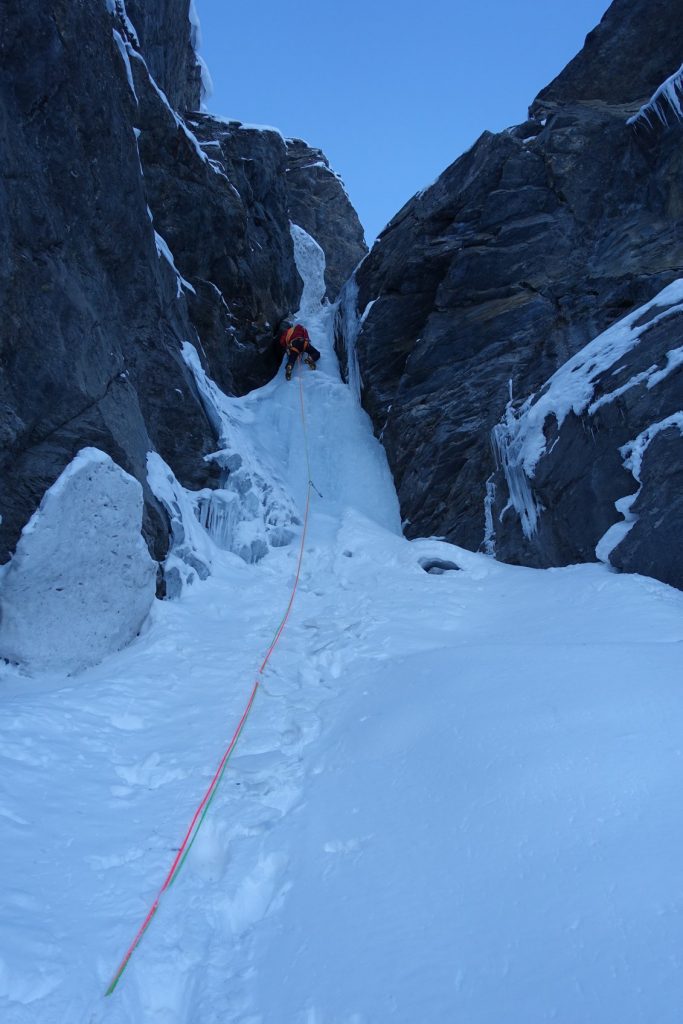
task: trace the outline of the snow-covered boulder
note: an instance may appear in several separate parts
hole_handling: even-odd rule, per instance
[[[130,643],[140,629],[154,600],[156,568],[141,534],[143,499],[141,485],[97,448],[83,448],[48,491],[22,533],[14,557],[4,573],[0,589],[0,656],[34,670],[78,671]]]

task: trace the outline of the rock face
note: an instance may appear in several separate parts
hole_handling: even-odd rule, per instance
[[[138,109],[105,5],[64,2],[23,4],[3,16],[0,77],[3,184],[0,194],[0,286],[4,309],[0,374],[0,515],[0,558],[5,562],[24,525],[47,489],[80,448],[91,444],[105,451],[145,486],[145,534],[157,558],[164,554],[167,528],[163,512],[145,484],[146,451],[157,448],[189,487],[207,482],[202,456],[213,444],[213,434],[195,394],[192,378],[180,357],[180,344],[192,329],[184,300],[178,299],[176,276],[157,252],[133,128]]]
[[[321,245],[326,256],[326,270],[327,296],[333,302],[354,268],[367,253],[363,229],[339,178],[331,168],[327,159],[319,149],[314,149],[301,140],[287,141],[287,186],[289,207],[292,221],[302,227]]]
[[[201,97],[201,69],[195,51],[193,36],[194,30],[188,13],[188,0],[127,0],[123,3],[114,0],[114,6],[125,19],[124,28],[143,54],[153,78],[166,95],[172,107],[180,111],[200,109]]]
[[[674,0],[614,0],[598,26],[588,35],[583,49],[555,79],[539,95],[535,105],[543,105],[593,101],[615,105],[637,104],[678,68],[683,58],[683,25],[680,18],[680,8]]]
[[[683,467],[683,375],[683,279],[658,294],[653,301],[612,326],[562,366],[535,396],[519,411],[510,406],[502,423],[494,427],[493,436],[501,467],[494,478],[491,494],[492,527],[489,542],[503,556],[537,566],[601,559],[626,570],[644,572],[680,587],[683,576],[683,555],[679,541],[683,524],[683,494],[678,487]]]
[[[491,545],[494,526],[498,556],[535,565],[563,564],[592,557],[599,531],[620,519],[613,502],[628,492],[615,438],[607,440],[617,465],[615,488],[597,483],[586,497],[591,507],[574,516],[556,498],[541,516],[546,538],[519,542],[520,528],[500,513],[508,503],[507,482],[498,470],[490,433],[505,412],[511,394],[518,405],[545,383],[562,364],[617,320],[646,303],[680,275],[683,257],[680,217],[683,210],[683,125],[652,129],[626,121],[679,66],[683,49],[683,28],[674,3],[616,0],[582,52],[532,105],[529,122],[497,135],[485,133],[471,150],[449,167],[432,187],[412,199],[389,224],[356,275],[357,315],[367,312],[354,345],[363,379],[363,400],[386,447],[396,482],[407,534],[437,534],[473,549]],[[660,575],[653,553],[643,551],[628,567]],[[624,553],[639,535],[635,528],[619,547]],[[627,427],[635,437],[648,412]],[[593,472],[594,452],[590,464],[582,463],[583,473]],[[654,391],[651,421],[658,419]]]
[[[273,347],[274,324],[297,307],[302,285],[295,266],[288,221],[305,208],[304,183],[288,192],[288,146],[278,132],[251,130],[184,109],[199,106],[200,86],[188,0],[104,0],[85,4],[56,0],[30,0],[3,11],[0,38],[0,141],[3,169],[0,191],[0,289],[4,311],[0,353],[0,562],[8,559],[23,528],[44,493],[82,446],[97,446],[142,483],[145,499],[143,530],[155,558],[162,559],[168,547],[169,517],[146,483],[146,454],[157,450],[185,488],[216,487],[218,471],[203,458],[217,442],[180,349],[188,340],[201,352],[207,371],[230,393],[241,393],[270,379],[279,361]],[[344,207],[356,228],[340,183],[330,171],[319,182],[310,176],[310,206]],[[349,274],[360,253],[351,246],[337,276]],[[332,212],[325,239],[320,242],[329,249],[340,219]]]
[[[174,117],[154,90],[145,89],[146,67],[138,60],[133,66],[140,101],[139,122],[142,128],[139,144],[147,194],[155,228],[168,245],[179,273],[192,286],[183,288],[189,314],[197,332],[210,375],[228,392],[239,394],[268,381],[279,364],[273,345],[273,328],[287,312],[297,308],[302,285],[295,266],[290,234],[285,172],[286,150],[283,138],[275,131],[243,130],[238,122],[228,124],[195,112],[186,119],[191,136],[178,129]]]
[[[0,602],[0,657],[19,662],[30,669],[73,672],[92,664],[129,643],[138,632],[147,615],[155,593],[156,563],[152,560],[141,535],[143,498],[141,485],[96,449],[83,449],[45,495],[40,506],[22,533],[15,555],[4,576]]]

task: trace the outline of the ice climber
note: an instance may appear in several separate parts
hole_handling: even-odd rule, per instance
[[[310,369],[315,369],[321,353],[312,345],[308,332],[302,324],[292,325],[285,321],[280,328],[279,345],[287,351],[287,360],[285,372],[286,379],[290,381],[297,358],[301,357]]]

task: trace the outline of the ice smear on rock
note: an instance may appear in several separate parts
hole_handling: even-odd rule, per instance
[[[519,424],[531,400],[527,401],[519,412],[515,410],[512,392],[512,382],[510,382],[510,396],[503,419],[492,430],[492,444],[498,465],[502,468],[507,482],[511,505],[519,516],[525,536],[530,537],[536,532],[538,518],[540,510],[533,493],[529,478],[524,468],[522,455],[525,436],[519,429]]]
[[[129,87],[137,105],[139,103],[138,98],[134,83],[133,74],[127,49],[124,41],[120,33],[115,28],[113,31],[113,37],[123,60]]]
[[[40,506],[22,532],[15,554],[3,578],[0,593],[0,656],[34,670],[78,671],[128,644],[140,630],[154,598],[156,569],[141,534],[143,499],[141,485],[98,449],[83,448],[44,496]]]
[[[172,106],[164,90],[159,86],[151,72],[142,54],[127,43],[126,46],[129,56],[141,64],[150,84],[173,119],[178,129],[182,132],[200,160],[215,173],[220,177],[226,178],[225,174],[217,163],[209,159],[202,149],[198,140],[185,121]]]
[[[155,496],[161,501],[169,517],[171,536],[170,552],[164,563],[167,597],[178,597],[183,587],[191,584],[197,579],[206,579],[210,573],[213,559],[213,544],[205,529],[199,523],[191,493],[182,487],[170,468],[157,452],[149,452],[147,458],[147,474],[150,487]]]
[[[161,235],[155,229],[154,233],[157,252],[160,258],[163,257],[168,263],[175,274],[177,285],[177,298],[181,298],[183,288],[195,294],[197,294],[193,286],[182,276],[178,270],[172,253],[168,245]]]
[[[335,324],[335,328],[340,337],[343,344],[346,356],[346,375],[349,386],[353,394],[360,400],[362,382],[356,348],[356,344],[363,322],[375,300],[371,301],[361,317],[358,311],[358,303],[359,289],[355,272],[343,287],[339,298]]]
[[[204,100],[209,99],[213,94],[213,84],[209,69],[204,59],[200,56],[199,51],[202,45],[202,34],[200,21],[195,2],[195,0],[190,0],[188,15],[191,27],[191,45],[194,52],[196,63],[200,71],[201,85],[201,94],[202,106]]]
[[[640,433],[636,438],[620,448],[620,453],[624,460],[624,465],[632,474],[639,487],[635,492],[616,501],[615,508],[623,516],[623,520],[612,525],[601,538],[596,547],[596,556],[600,561],[610,564],[610,556],[631,530],[639,517],[631,510],[642,491],[641,469],[644,456],[647,449],[656,436],[667,429],[676,428],[683,434],[683,411],[672,415],[663,420],[651,425]]]
[[[326,290],[326,286],[324,278],[325,268],[325,259],[323,250],[315,240],[302,228],[290,222],[290,230],[293,243],[295,260],[297,268],[304,283],[304,287],[300,302],[299,318],[314,315],[320,310]]]

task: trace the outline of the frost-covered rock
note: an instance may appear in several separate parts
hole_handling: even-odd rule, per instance
[[[14,556],[3,576],[0,591],[0,656],[34,670],[78,671],[126,645],[136,636],[146,618],[155,594],[156,563],[151,559],[141,533],[143,499],[141,485],[98,449],[83,448],[44,496],[40,506],[23,531]]]
[[[492,510],[496,553],[507,560],[542,566],[599,560],[683,587],[683,556],[679,539],[683,530],[683,406],[681,325],[683,321],[683,280],[679,280],[605,331],[560,367],[541,389],[516,410],[512,402],[492,434],[499,459]]]

